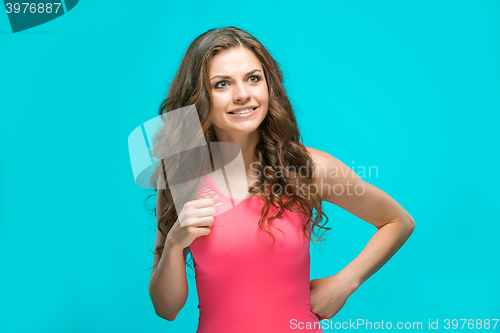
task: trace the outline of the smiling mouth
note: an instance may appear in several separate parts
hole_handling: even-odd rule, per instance
[[[230,114],[244,114],[249,113],[257,109],[257,107],[253,108],[237,111],[235,112],[227,112]]]

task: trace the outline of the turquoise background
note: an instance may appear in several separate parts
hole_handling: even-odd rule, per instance
[[[290,98],[295,107],[305,145],[330,153],[357,171],[359,166],[377,166],[378,174],[364,179],[392,196],[415,218],[416,230],[400,251],[352,295],[333,321],[365,319],[374,322],[422,322],[426,331],[429,320],[438,321],[442,331],[444,319],[500,319],[498,187],[498,133],[500,102],[500,3],[496,1],[425,1],[415,2],[389,1],[259,2],[196,2],[81,1],[72,11],[55,20],[26,31],[12,34],[5,11],[0,11],[0,332],[196,332],[198,313],[194,277],[189,277],[189,300],[173,323],[157,317],[148,294],[156,222],[142,207],[147,191],[134,185],[126,138],[135,127],[157,115],[156,111],[190,41],[210,28],[236,25],[255,35],[282,65]],[[334,275],[357,256],[377,229],[338,207],[326,203],[331,229],[325,249],[311,247],[311,279]]]

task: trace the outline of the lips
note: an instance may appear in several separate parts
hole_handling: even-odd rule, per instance
[[[246,118],[253,117],[257,112],[258,107],[253,108],[249,108],[247,107],[245,108],[241,108],[236,110],[230,111],[232,112],[227,112],[227,115],[232,118],[242,118],[240,119]],[[242,111],[246,111],[248,112],[240,113],[231,113],[234,112],[239,112],[237,111],[242,112]]]
[[[236,112],[248,110],[253,111],[257,108],[257,106],[249,105],[250,106],[241,107],[228,112],[228,114],[237,114]]]

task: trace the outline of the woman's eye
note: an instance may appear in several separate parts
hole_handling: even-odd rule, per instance
[[[249,80],[253,82],[255,82],[255,83],[260,81],[260,77],[256,75],[252,75],[254,76],[249,77]]]
[[[218,89],[227,87],[228,83],[227,81],[221,81],[215,84],[215,88]]]

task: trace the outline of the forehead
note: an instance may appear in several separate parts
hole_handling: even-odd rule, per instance
[[[232,48],[228,50],[221,51],[213,57],[210,69],[210,75],[216,75],[220,74],[229,75],[237,75],[246,73],[254,69],[258,69],[262,70],[262,66],[256,55],[248,49],[243,47],[239,47],[237,48]]]

